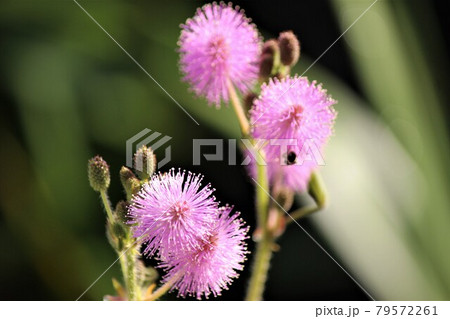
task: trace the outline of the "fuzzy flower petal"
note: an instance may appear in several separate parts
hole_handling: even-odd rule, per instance
[[[323,147],[333,132],[333,127],[336,113],[332,106],[337,102],[329,97],[324,89],[314,81],[310,83],[306,77],[294,77],[272,80],[267,84],[263,85],[260,97],[256,99],[250,114],[253,125],[252,134],[254,138],[268,140],[267,144],[264,148],[270,181],[273,184],[278,182],[287,187],[297,191],[302,191],[306,189],[311,173],[323,159],[322,154]],[[255,163],[250,168],[250,173],[255,174]]]
[[[206,97],[209,102],[219,107],[222,100],[228,103],[228,95],[227,84],[230,80],[241,92],[246,93],[257,78],[258,68],[258,60],[260,52],[261,40],[256,28],[238,7],[234,8],[230,5],[213,3],[208,4],[197,10],[196,15],[182,26],[182,32],[178,43],[181,56],[180,61],[181,70],[185,74],[184,80],[190,84],[193,90],[197,95]]]
[[[199,245],[198,237],[209,235],[210,229],[217,218],[217,210],[218,204],[212,194],[214,190],[208,185],[201,189],[202,176],[188,172],[177,170],[171,169],[169,173],[154,175],[151,179],[132,200],[129,210],[130,223],[132,228],[134,238],[142,237],[143,241],[147,243],[146,254],[153,255],[159,250],[159,255],[165,258],[180,251],[194,249]]]
[[[231,215],[232,207],[226,206],[218,209],[219,215],[215,225],[212,229],[211,234],[201,240],[201,244],[197,249],[182,252],[163,262],[160,266],[169,271],[163,280],[167,281],[178,277],[173,287],[178,290],[179,296],[194,296],[198,299],[204,297],[208,298],[211,293],[216,297],[238,276],[237,271],[243,270],[243,262],[246,260],[247,248],[245,241],[247,239],[248,227],[245,227],[243,220],[239,218],[239,212]]]

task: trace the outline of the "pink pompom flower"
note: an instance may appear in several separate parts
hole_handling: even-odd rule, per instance
[[[180,62],[181,69],[184,74],[184,80],[189,83],[196,94],[204,97],[219,108],[221,101],[228,102],[229,97],[227,86],[230,82],[245,94],[257,78],[258,70],[258,62],[261,44],[261,40],[256,28],[238,7],[234,8],[230,5],[213,3],[198,9],[195,16],[184,24],[178,44],[181,57]]]
[[[148,244],[144,252],[150,256],[159,251],[159,256],[165,258],[178,252],[193,249],[199,246],[199,237],[208,236],[211,228],[217,218],[218,204],[212,194],[214,190],[209,184],[201,189],[202,176],[188,172],[186,177],[185,171],[171,169],[168,173],[154,175],[148,183],[143,186],[138,194],[133,197],[129,210],[130,223],[132,226],[133,236]]]
[[[247,239],[248,227],[244,227],[244,221],[239,218],[239,213],[231,214],[232,207],[226,206],[218,209],[219,214],[218,218],[210,234],[200,240],[201,244],[194,250],[181,252],[162,262],[161,267],[165,268],[168,272],[164,279],[166,282],[174,280],[173,289],[177,289],[180,296],[193,296],[200,300],[204,295],[207,299],[211,293],[215,297],[221,294],[222,290],[227,288],[234,278],[238,277],[238,271],[243,270],[243,263],[246,259],[247,247],[245,240]]]
[[[259,98],[255,100],[251,111],[252,135],[255,139],[263,139],[268,141],[263,149],[265,154],[269,179],[272,185],[277,184],[296,191],[306,190],[312,171],[316,168],[323,158],[321,153],[325,144],[333,132],[333,127],[336,113],[333,107],[336,101],[332,99],[322,87],[314,81],[310,83],[306,77],[287,77],[281,80],[275,79],[263,85]],[[252,163],[250,170],[251,174],[255,174],[256,163]]]

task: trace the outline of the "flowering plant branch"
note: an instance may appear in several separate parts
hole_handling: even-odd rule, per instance
[[[257,245],[247,297],[248,300],[262,300],[265,283],[276,238],[282,234],[289,218],[277,209],[277,194],[282,193],[293,199],[293,193],[309,189],[318,206],[311,209],[301,208],[295,213],[293,218],[300,218],[323,207],[324,197],[315,194],[324,194],[314,172],[318,163],[297,163],[297,159],[305,156],[302,146],[308,138],[322,147],[332,132],[332,125],[336,114],[332,108],[335,101],[328,97],[325,90],[305,78],[289,76],[290,71],[300,58],[300,43],[292,32],[282,32],[278,39],[267,40],[261,48],[261,39],[255,27],[239,8],[229,5],[213,3],[198,10],[196,16],[185,23],[180,39],[181,67],[187,81],[197,95],[202,96],[219,108],[221,103],[230,101],[240,124],[242,136],[253,139],[294,139],[296,143],[287,146],[282,159],[278,156],[280,147],[266,145],[260,150],[253,150],[257,161],[251,164],[250,175],[254,178],[256,190],[257,227],[253,237],[257,241]],[[235,90],[235,86],[240,90],[247,105],[251,108],[248,119]],[[256,78],[262,87],[256,89],[260,96],[250,90]],[[285,202],[284,212],[291,208],[292,203]],[[267,166],[259,164],[258,158],[268,163]]]
[[[320,151],[331,135],[336,114],[333,108],[335,102],[322,87],[304,77],[290,76],[290,71],[300,58],[300,43],[291,31],[281,33],[278,39],[271,39],[263,43],[256,28],[237,6],[212,3],[198,9],[195,16],[183,25],[179,45],[181,71],[194,92],[219,108],[230,103],[233,108],[240,126],[242,137],[248,138],[254,146],[249,152],[255,159],[248,167],[248,173],[255,183],[257,226],[253,233],[256,246],[246,300],[262,300],[272,256],[277,247],[276,241],[289,223],[323,208],[327,202],[323,184],[317,171],[318,161],[304,160],[310,155],[305,145],[315,145]],[[109,300],[157,300],[169,291],[178,290],[178,296],[193,296],[199,299],[220,295],[231,283],[242,269],[248,253],[246,241],[248,228],[231,205],[220,206],[213,194],[214,190],[210,185],[202,186],[203,176],[172,168],[168,173],[155,172],[156,158],[151,149],[144,145],[134,154],[134,168],[121,167],[120,176],[126,195],[126,201],[120,201],[113,212],[107,196],[110,180],[108,164],[99,156],[90,159],[88,167],[91,186],[99,192],[107,214],[107,235],[112,246],[118,254],[125,283],[125,289],[116,279],[112,282],[119,296],[105,298]],[[295,194],[307,191],[315,201],[316,207],[301,207],[290,214]],[[158,268],[164,271],[161,286],[156,289],[157,270],[144,265],[140,255],[155,259]],[[268,141],[256,148],[259,140]]]

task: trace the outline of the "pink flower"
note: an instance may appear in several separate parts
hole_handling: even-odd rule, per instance
[[[251,110],[252,136],[256,139],[269,140],[264,149],[271,184],[279,183],[295,191],[302,191],[306,189],[311,174],[322,159],[322,150],[327,141],[332,134],[336,113],[332,106],[337,102],[327,95],[325,90],[314,81],[310,83],[306,77],[286,77],[281,80],[275,79],[262,86],[260,97],[256,99]],[[253,163],[250,170],[255,175],[255,164]]]
[[[218,203],[215,202],[215,198],[212,194],[214,190],[208,185],[201,189],[202,176],[193,174],[189,171],[187,174],[183,171],[171,169],[169,173],[154,175],[151,179],[132,200],[129,210],[134,238],[142,238],[143,242],[147,243],[145,254],[154,255],[159,249],[159,255],[165,258],[180,251],[188,250],[199,247],[199,237],[208,236],[211,228],[217,218]]]
[[[182,71],[185,75],[184,80],[190,84],[193,90],[197,95],[206,97],[209,102],[220,106],[221,100],[228,102],[228,94],[227,85],[229,81],[233,84],[243,93],[247,92],[257,78],[258,70],[258,61],[260,50],[261,40],[255,27],[237,6],[235,10],[231,5],[213,3],[208,4],[197,10],[196,14],[192,19],[188,19],[182,30],[179,42],[181,58],[180,63]]]
[[[208,298],[211,293],[216,297],[221,294],[222,290],[227,288],[234,278],[238,277],[237,271],[243,269],[243,262],[246,260],[247,248],[245,241],[247,238],[248,227],[244,227],[244,223],[242,219],[238,218],[239,212],[231,215],[232,207],[227,206],[219,208],[219,215],[217,220],[209,235],[201,239],[201,244],[194,250],[180,252],[162,263],[161,266],[169,272],[164,279],[166,281],[176,278],[173,288],[178,290],[179,295],[184,296],[188,295],[195,296],[198,300],[203,296]]]

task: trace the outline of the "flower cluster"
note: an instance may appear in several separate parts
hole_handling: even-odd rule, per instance
[[[243,137],[262,147],[262,154],[251,153],[251,157],[258,158],[258,164],[254,161],[250,163],[250,173],[264,192],[256,192],[257,226],[253,237],[257,242],[258,256],[270,256],[276,240],[284,231],[289,219],[283,214],[292,208],[295,192],[307,190],[317,204],[317,208],[293,212],[296,219],[323,207],[326,199],[320,178],[313,172],[318,166],[322,150],[332,133],[336,114],[332,106],[336,103],[316,81],[290,74],[300,57],[300,43],[293,31],[282,32],[277,39],[269,39],[264,44],[256,28],[238,7],[222,3],[212,3],[199,8],[194,17],[183,24],[179,41],[180,67],[186,81],[195,93],[218,107],[223,103],[231,103],[238,119]],[[110,179],[108,164],[99,155],[89,161],[88,174],[91,186],[99,193],[107,215],[107,238],[119,256],[125,285],[113,280],[117,295],[106,300],[156,300],[169,290],[178,290],[179,297],[192,296],[198,299],[218,296],[238,276],[248,253],[246,241],[249,228],[230,205],[221,206],[214,196],[211,185],[202,186],[202,176],[181,170],[172,169],[167,173],[154,173],[157,162],[152,149],[144,145],[134,154],[134,168],[121,167],[120,177],[127,199],[119,201],[113,210],[107,195]],[[246,300],[261,300],[271,259],[255,257]],[[142,246],[145,255],[156,259],[158,267],[164,270],[163,285],[154,291],[157,272],[153,267],[145,267],[140,255]],[[261,160],[267,164],[267,170],[261,164]],[[278,204],[280,211],[273,202]]]
[[[256,29],[238,8],[234,9],[231,5],[212,3],[198,9],[196,15],[183,25],[179,45],[181,69],[185,75],[185,79],[197,94],[205,97],[211,103],[219,105],[221,101],[229,102],[230,85],[237,88],[246,98],[246,104],[250,108],[251,138],[273,141],[264,147],[270,183],[294,191],[306,191],[312,171],[316,169],[324,146],[331,135],[336,113],[332,107],[336,102],[327,95],[325,90],[314,81],[310,83],[306,77],[290,76],[289,72],[300,58],[300,43],[292,31],[282,32],[278,39],[270,39],[261,46],[261,39]],[[257,77],[262,82],[267,82],[262,85],[259,97],[249,90]],[[256,164],[253,160],[249,168],[250,174],[256,177]]]
[[[238,218],[239,213],[231,214],[232,208],[228,206],[220,207],[212,194],[214,190],[209,185],[201,187],[202,176],[171,169],[169,173],[154,175],[133,199],[129,209],[129,216],[131,220],[133,235],[147,243],[145,253],[149,256],[156,256],[160,261],[160,266],[168,272],[163,281],[172,281],[180,296],[192,295],[199,299],[203,296],[208,297],[211,293],[216,297],[238,275],[236,271],[242,269],[247,251],[245,240],[247,236],[248,228],[244,227],[244,222]]]

